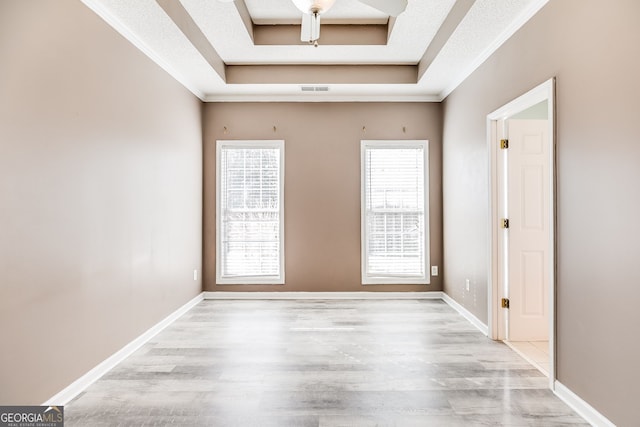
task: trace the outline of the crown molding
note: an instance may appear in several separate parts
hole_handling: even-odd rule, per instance
[[[211,94],[204,97],[203,102],[419,102],[439,102],[442,100],[439,96],[433,95],[367,95],[363,94],[345,95],[335,95],[323,93],[321,94],[313,92],[311,93],[306,93],[286,95],[255,95],[251,94],[235,95],[231,94],[219,95]]]

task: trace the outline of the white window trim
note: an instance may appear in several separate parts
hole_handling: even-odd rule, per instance
[[[398,284],[430,284],[430,245],[429,212],[430,207],[429,200],[429,165],[428,140],[361,140],[361,277],[363,285]],[[425,204],[424,217],[424,270],[425,274],[421,277],[381,276],[370,276],[367,274],[368,246],[366,224],[366,194],[365,190],[366,178],[365,164],[366,160],[365,154],[367,148],[415,148],[422,147],[424,155],[424,200]]]
[[[285,165],[284,140],[218,140],[216,146],[216,285],[256,284],[265,285],[281,285],[285,283],[285,266],[284,262],[285,258],[284,247],[284,193]],[[275,148],[279,149],[280,157],[280,169],[279,173],[280,185],[280,215],[279,220],[280,234],[279,232],[280,263],[279,267],[280,273],[278,276],[264,276],[236,277],[230,278],[226,277],[222,277],[221,258],[221,242],[222,218],[220,210],[221,206],[221,151],[223,147],[242,148]]]

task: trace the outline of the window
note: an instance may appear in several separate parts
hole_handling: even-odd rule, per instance
[[[362,284],[429,284],[430,278],[428,271],[429,261],[428,194],[428,141],[361,141],[362,227]]]
[[[283,229],[283,195],[284,141],[217,141],[217,250],[216,263],[218,284],[284,284]]]

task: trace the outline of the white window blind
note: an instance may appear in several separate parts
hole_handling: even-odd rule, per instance
[[[217,150],[217,213],[218,219],[217,242],[217,283],[223,284],[242,283],[279,284],[284,283],[283,262],[283,177],[284,141],[218,141]]]
[[[363,284],[391,283],[402,284],[429,283],[430,276],[428,272],[429,259],[428,244],[428,185],[426,169],[428,164],[428,148],[427,141],[362,141],[362,233],[363,237],[362,272]]]

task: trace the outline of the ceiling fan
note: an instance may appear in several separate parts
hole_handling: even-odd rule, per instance
[[[320,16],[331,8],[336,0],[292,0],[295,6],[303,13],[301,29],[301,41],[313,44],[317,47],[320,34]],[[390,16],[395,17],[403,13],[407,6],[408,0],[356,0],[362,3],[374,8]],[[233,0],[218,0],[225,3],[235,1]]]
[[[301,30],[301,41],[310,43],[317,47],[320,34],[320,16],[331,8],[336,0],[292,0],[296,7],[303,12]],[[357,0],[360,2],[376,9],[388,15],[395,17],[404,12],[407,6],[408,0]]]

